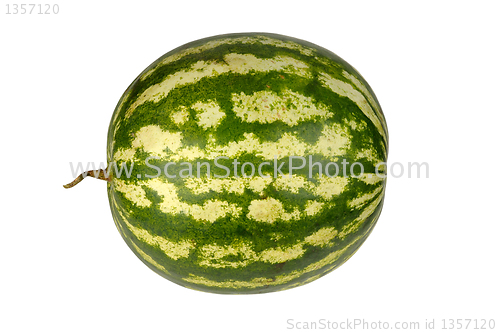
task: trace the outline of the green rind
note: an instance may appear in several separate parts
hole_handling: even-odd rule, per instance
[[[361,76],[347,63],[329,51],[311,43],[279,35],[254,33],[217,36],[187,44],[168,53],[149,66],[129,87],[118,104],[109,129],[108,142],[108,162],[113,163],[116,150],[129,148],[133,139],[131,135],[147,125],[155,124],[166,130],[184,132],[184,144],[205,149],[210,133],[221,145],[243,139],[245,133],[252,132],[263,142],[274,142],[285,133],[296,133],[301,141],[312,144],[318,140],[322,126],[350,122],[367,124],[363,130],[349,130],[352,140],[351,148],[338,156],[337,163],[342,159],[363,164],[366,172],[374,173],[375,169],[374,160],[356,156],[359,151],[370,149],[375,152],[374,159],[385,162],[387,158],[387,125],[373,91]],[[215,293],[258,293],[282,290],[309,282],[337,268],[355,252],[373,229],[382,208],[385,180],[375,184],[368,184],[352,178],[343,193],[329,200],[323,198],[322,203],[334,205],[313,216],[303,216],[298,220],[278,220],[272,223],[265,223],[252,220],[247,216],[249,203],[254,200],[272,198],[278,199],[290,214],[294,206],[303,211],[308,201],[319,197],[303,190],[293,193],[269,187],[261,194],[246,190],[243,195],[227,192],[211,192],[195,195],[186,189],[181,179],[167,180],[175,185],[182,202],[201,205],[214,199],[235,203],[244,207],[239,218],[225,216],[211,223],[194,219],[188,215],[163,213],[159,207],[163,197],[143,184],[144,179],[137,179],[137,174],[144,174],[151,170],[143,162],[148,154],[137,150],[134,171],[127,183],[141,186],[152,206],[140,207],[129,200],[111,183],[108,187],[111,209],[118,229],[129,247],[147,266],[164,277],[182,286]],[[165,76],[187,68],[199,60],[224,62],[223,55],[227,53],[252,54],[263,59],[273,58],[277,55],[288,56],[305,62],[312,68],[313,78],[309,79],[294,74],[277,72],[221,75],[215,78],[201,80],[197,83],[176,88],[167,97],[157,102],[147,102],[138,106],[129,118],[125,117],[127,110],[148,87],[162,81]],[[232,111],[231,94],[242,91],[249,94],[259,91],[282,92],[285,88],[299,93],[329,107],[335,112],[329,119],[306,121],[293,127],[277,122],[266,124],[241,122]],[[290,248],[319,230],[330,227],[341,233],[356,218],[361,219],[358,227],[323,246],[302,244],[303,256],[280,263],[257,261],[242,267],[217,268],[200,265],[200,249],[210,245],[229,246],[241,243],[251,243],[253,253],[260,254],[268,249]],[[377,117],[382,125],[385,138],[353,101],[333,93],[319,83],[318,74],[325,73],[352,85],[342,74],[343,70],[354,77],[367,89],[360,92],[366,97],[366,90],[379,110]],[[207,102],[216,100],[227,116],[217,129],[202,130],[191,121],[181,125],[175,124],[169,116],[171,111],[201,101]],[[291,41],[310,49],[313,56],[296,51],[268,45],[225,44],[205,52],[190,55],[166,65],[160,65],[165,58],[221,38],[237,38],[245,36],[263,36],[284,41]],[[131,226],[172,242],[189,241],[193,244],[187,256],[175,259],[169,258],[159,246],[148,244],[131,231]],[[353,208],[348,202],[372,192],[379,187],[383,188],[378,194],[365,201],[361,208]],[[264,158],[251,154],[238,155],[239,162],[262,163]],[[315,160],[324,164],[333,160],[319,155],[314,155]],[[263,278],[258,287],[244,285],[257,278]],[[367,217],[362,214],[369,204],[376,204]],[[314,263],[323,261],[328,263],[314,270],[309,269]],[[217,285],[209,286],[191,281],[197,278]],[[149,161],[163,168],[167,160]],[[235,262],[245,261],[241,254],[230,258]],[[214,163],[207,159],[194,159],[191,163],[202,162]],[[193,109],[188,109],[192,118],[195,114]],[[307,175],[303,170],[294,174]],[[154,71],[143,80],[145,74]],[[318,179],[308,179],[314,183]],[[335,258],[330,262],[327,257]]]

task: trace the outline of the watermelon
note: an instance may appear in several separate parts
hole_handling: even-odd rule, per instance
[[[340,266],[355,253],[371,232],[381,212],[386,185],[385,166],[388,148],[388,130],[382,110],[371,88],[355,69],[330,51],[309,42],[285,36],[265,33],[242,33],[210,37],[192,42],[168,52],[145,69],[126,90],[115,109],[109,128],[107,147],[107,168],[96,176],[107,181],[109,202],[116,227],[129,247],[145,265],[168,280],[188,288],[215,293],[263,293],[288,289],[311,282]]]

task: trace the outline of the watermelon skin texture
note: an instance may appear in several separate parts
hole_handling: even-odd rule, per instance
[[[386,183],[382,168],[376,165],[387,160],[388,136],[386,121],[372,89],[355,69],[330,51],[305,41],[285,36],[265,33],[243,33],[216,36],[192,42],[169,52],[147,67],[125,91],[114,112],[108,132],[107,159],[112,179],[108,184],[108,195],[114,221],[123,239],[140,260],[158,274],[173,282],[188,288],[215,293],[241,294],[274,292],[309,283],[339,267],[355,253],[371,232],[381,212]],[[356,162],[363,165],[364,174],[359,177],[325,175],[324,167],[330,162],[330,174],[335,173],[334,163],[343,171],[342,161],[347,162],[347,169]],[[320,178],[317,165],[312,168],[292,169],[292,177],[288,177],[290,156],[304,157],[307,163],[321,163],[323,170]],[[237,168],[238,177],[234,176],[233,159],[255,165],[255,175],[244,177]],[[123,163],[133,167],[129,177],[117,171]],[[227,156],[217,162],[231,171],[227,178],[225,169],[216,166],[216,156]],[[299,167],[303,162],[296,157],[291,166]],[[258,174],[257,166],[268,161],[260,170],[265,178]],[[282,167],[275,178],[275,162]],[[190,171],[186,163],[192,164],[192,177],[185,177]],[[198,178],[196,165],[204,162]],[[207,163],[211,168],[211,177],[207,177]],[[251,174],[251,167],[246,165],[246,175]]]

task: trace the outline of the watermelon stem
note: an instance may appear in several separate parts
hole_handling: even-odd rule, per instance
[[[75,179],[70,183],[62,186],[67,189],[73,187],[79,183],[85,178],[88,176],[88,173],[93,173],[94,175],[93,177],[97,179],[104,180],[110,182],[111,180],[111,175],[107,172],[107,168],[104,170],[100,169],[91,171],[86,171],[81,174]]]

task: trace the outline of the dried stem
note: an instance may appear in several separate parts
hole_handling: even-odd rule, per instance
[[[107,181],[110,182],[111,180],[111,175],[108,173],[107,168],[104,170],[100,169],[98,170],[88,171],[84,172],[81,174],[74,180],[72,182],[65,185],[63,187],[67,189],[73,187],[79,183],[91,173],[92,173],[94,178]]]

